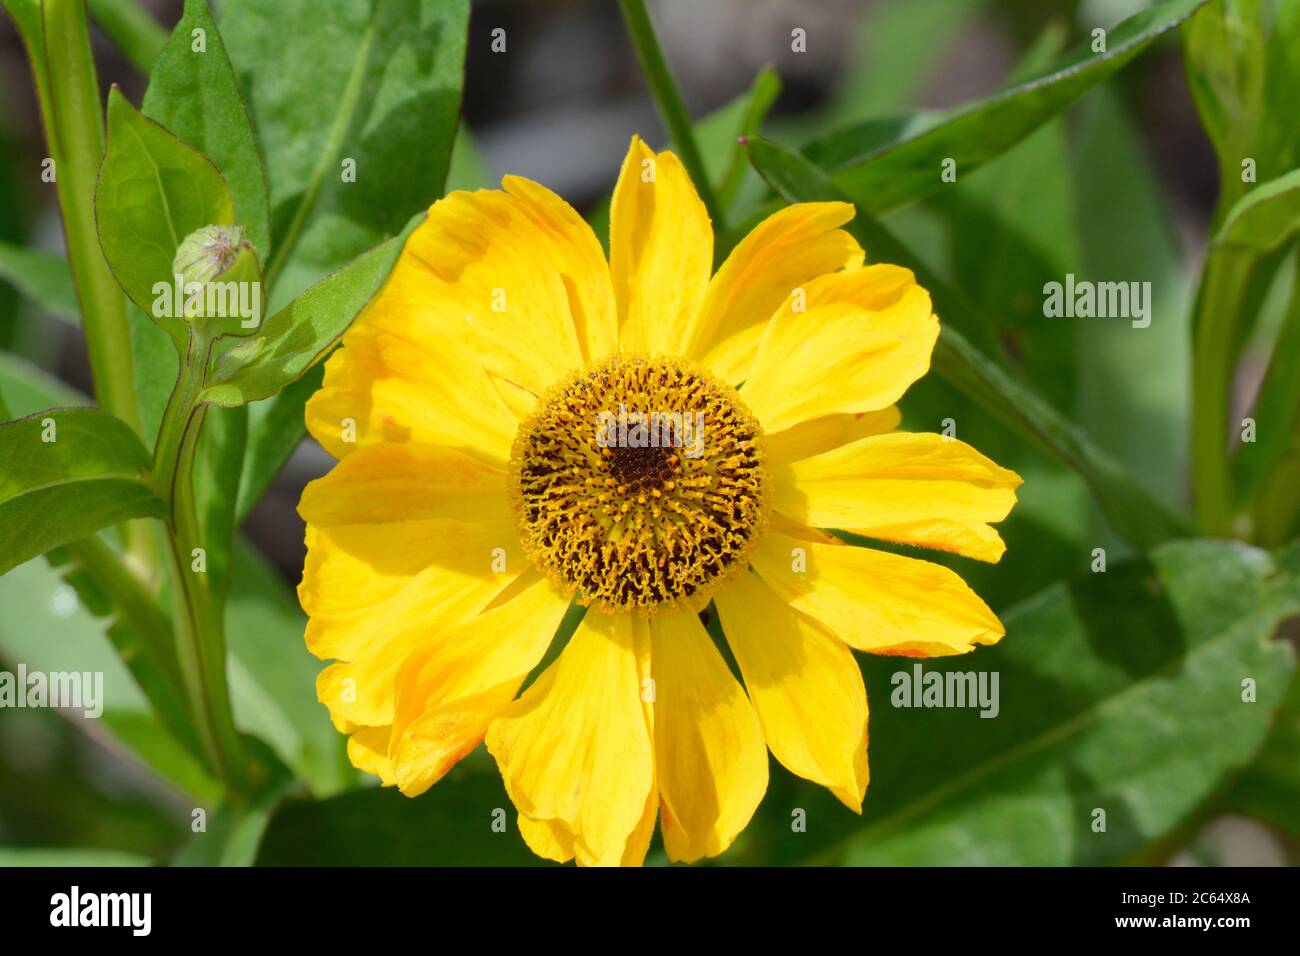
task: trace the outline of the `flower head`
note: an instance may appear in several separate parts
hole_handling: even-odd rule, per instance
[[[842,543],[826,528],[997,561],[1004,546],[991,524],[1008,515],[1021,479],[955,439],[897,431],[896,401],[927,369],[939,327],[928,296],[905,268],[865,264],[862,248],[840,228],[853,214],[843,202],[792,205],[760,223],[712,276],[713,238],[709,220],[679,160],[633,139],[613,197],[609,257],[574,209],[536,183],[507,176],[502,191],[456,192],[437,202],[410,238],[384,288],[345,336],[307,410],[309,430],[340,463],[303,492],[308,554],[299,596],[309,616],[307,643],[328,665],[317,684],[355,764],[413,796],[426,790],[485,738],[517,810],[521,835],[538,855],[585,864],[640,863],[658,821],[669,858],[689,861],[723,852],[747,824],[767,787],[768,753],[858,811],[867,785],[867,698],[852,650],[923,657],[964,653],[1002,637],[1001,623],[952,570],[926,561]],[[562,650],[550,645],[574,601],[587,610]],[[715,613],[739,674],[734,674],[701,619]]]
[[[232,266],[238,258],[244,243],[244,229],[240,226],[209,225],[196,230],[185,237],[177,248],[173,261],[173,273],[180,276],[184,283],[206,283],[212,281]]]

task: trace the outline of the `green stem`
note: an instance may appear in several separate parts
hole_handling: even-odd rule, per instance
[[[779,76],[771,67],[764,67],[756,76],[751,86],[748,101],[729,156],[727,165],[718,185],[718,198],[723,209],[730,209],[744,181],[745,175],[749,168],[748,155],[745,145],[749,137],[757,135],[763,122],[779,94],[782,87]]]
[[[165,408],[156,448],[153,474],[156,493],[167,503],[169,520],[168,558],[173,580],[172,594],[175,611],[176,652],[196,725],[213,769],[236,800],[245,791],[247,780],[241,742],[233,720],[226,674],[226,654],[221,611],[214,599],[205,573],[193,571],[194,550],[205,547],[193,489],[193,464],[207,406],[199,401],[211,355],[213,341],[192,328],[178,380]]]
[[[46,114],[53,123],[46,131],[55,165],[57,192],[63,216],[69,262],[81,310],[96,397],[101,407],[140,430],[132,371],[132,357],[124,296],[108,268],[99,245],[94,213],[94,190],[104,147],[104,133],[99,86],[89,40],[85,0],[43,0],[44,44],[50,102]]]
[[[107,629],[107,634],[144,693],[169,728],[198,757],[202,757],[194,731],[184,706],[184,689],[169,622],[139,578],[126,564],[120,555],[95,535],[70,544],[67,549],[72,559],[110,599],[115,620]]]
[[[1251,251],[1233,246],[1213,246],[1207,259],[1197,302],[1193,331],[1191,452],[1197,522],[1203,534],[1229,537],[1233,531],[1233,494],[1229,458],[1229,415],[1232,402],[1231,389],[1237,351],[1237,326],[1242,305],[1256,259]]]
[[[726,231],[726,225],[703,163],[690,119],[654,31],[644,0],[620,0],[620,5],[635,51],[660,113],[714,225],[715,233]]]
[[[94,192],[104,149],[104,130],[99,86],[90,45],[85,0],[43,0],[40,23],[20,23],[31,61],[51,158],[54,162],[56,189],[62,215],[69,264],[77,297],[98,405],[142,433],[135,391],[132,353],[124,296],[108,267],[99,244],[94,207]],[[124,526],[128,550],[146,580],[156,576],[157,560],[150,525],[137,521]]]

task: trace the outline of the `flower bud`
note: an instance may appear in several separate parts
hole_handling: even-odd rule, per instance
[[[231,267],[239,256],[244,239],[244,228],[237,225],[209,225],[193,231],[179,245],[173,260],[173,273],[180,276],[183,283],[208,283]]]

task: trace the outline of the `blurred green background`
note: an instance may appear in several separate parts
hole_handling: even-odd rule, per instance
[[[1000,671],[1002,715],[891,709],[890,675],[911,662],[863,660],[871,706],[871,783],[862,819],[772,762],[772,785],[756,820],[720,862],[1288,864],[1300,860],[1295,782],[1300,775],[1300,719],[1295,690],[1280,722],[1272,719],[1292,674],[1288,655],[1269,636],[1279,567],[1300,573],[1294,550],[1271,563],[1235,545],[1197,541],[1136,556],[1095,507],[1084,483],[932,374],[903,400],[904,428],[937,432],[952,418],[958,436],[1025,477],[1018,507],[1001,529],[1009,550],[1000,565],[952,562],[1007,623],[1009,636],[996,650],[926,668]],[[103,634],[104,621],[42,560],[0,578],[0,668],[104,670],[109,702],[103,721],[68,720],[54,711],[0,711],[0,863],[48,860],[306,863],[531,863],[516,834],[491,831],[491,809],[510,806],[482,749],[417,801],[379,790],[349,767],[312,685],[318,666],[301,644],[302,615],[293,596],[305,552],[295,505],[304,483],[326,472],[331,459],[307,439],[244,524],[228,626],[236,715],[305,781],[278,809],[233,820],[216,806],[217,786],[162,734]],[[882,221],[991,322],[986,331],[1008,365],[1161,498],[1188,503],[1189,313],[1220,184],[1216,160],[1190,97],[1178,38],[1171,34],[1018,145],[925,200],[888,214]],[[712,170],[723,169],[754,74],[771,65],[783,82],[763,134],[793,147],[862,119],[957,106],[1049,64],[1069,48],[1145,6],[1135,0],[665,0],[649,5]],[[507,171],[546,183],[599,223],[630,133],[666,142],[615,4],[602,0],[472,3],[462,122],[449,188],[492,185]],[[25,57],[11,22],[0,17],[0,243],[58,253],[62,240],[54,193],[37,182],[44,147]],[[0,265],[0,349],[45,371],[9,364],[7,403],[17,416],[91,389],[75,308],[41,309],[6,280],[24,270],[13,258]],[[1044,319],[1041,288],[1065,277],[1152,282],[1154,322],[1139,332],[1126,322]],[[1238,407],[1249,407],[1285,310],[1292,269],[1288,256],[1269,288],[1234,387]],[[147,80],[103,33],[94,33],[101,85],[116,82],[138,103]],[[767,196],[762,179],[745,166],[736,208],[756,210]],[[1223,692],[1225,674],[1231,691],[1245,675],[1262,683],[1255,711]],[[165,29],[180,17],[178,1],[140,4]],[[208,840],[191,833],[194,808],[208,807]],[[1108,574],[1089,574],[1094,548],[1106,549]],[[790,30],[807,29],[808,53],[790,51]],[[1107,833],[1090,830],[1094,807],[1107,808]],[[506,29],[508,53],[490,52],[495,28]],[[125,5],[91,3],[101,17]],[[802,809],[807,831],[791,830]]]

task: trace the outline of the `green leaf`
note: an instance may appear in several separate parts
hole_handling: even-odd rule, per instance
[[[1216,0],[1195,15],[1183,30],[1184,54],[1188,82],[1198,113],[1217,154],[1221,182],[1215,217],[1217,223],[1258,178],[1270,179],[1300,163],[1300,136],[1293,123],[1277,122],[1276,117],[1287,115],[1300,95],[1300,77],[1295,68],[1296,49],[1300,41],[1300,9],[1286,0]],[[1244,181],[1245,161],[1251,161],[1253,176],[1250,183]]]
[[[1267,63],[1263,86],[1263,102],[1249,152],[1257,161],[1257,177],[1267,179],[1300,165],[1300,128],[1296,123],[1278,119],[1290,115],[1300,94],[1300,72],[1296,66],[1300,48],[1300,7],[1289,0],[1268,0],[1265,4],[1265,22],[1267,26],[1266,57]],[[1237,174],[1240,179],[1240,158],[1236,158]]]
[[[206,554],[206,566],[211,593],[223,608],[229,589],[231,553],[238,525],[236,510],[247,437],[248,419],[245,409],[208,408],[203,412],[203,427],[193,475],[195,497]]]
[[[272,316],[316,282],[404,230],[410,218],[442,196],[458,122],[468,21],[468,0],[395,0],[386,3],[321,5],[309,0],[285,0],[271,5],[254,0],[233,0],[222,5],[221,30],[250,106],[255,129],[266,156],[272,206],[273,258],[263,266],[272,295],[267,307]],[[305,433],[302,408],[312,391],[300,384],[251,414],[248,453],[245,474],[240,513],[249,511]],[[273,384],[282,389],[311,366],[280,357],[284,377]]]
[[[739,195],[747,174],[751,174],[742,139],[759,134],[763,122],[781,92],[780,76],[769,67],[759,71],[746,94],[709,117],[695,124],[696,137],[704,154],[706,168],[716,181],[719,202],[725,212],[733,207]],[[726,164],[719,170],[711,159],[726,155]],[[723,135],[731,139],[728,145],[720,140]]]
[[[6,627],[0,627],[0,654],[45,670],[86,669],[105,670],[106,722],[131,751],[178,786],[199,796],[217,789],[196,756],[198,747],[182,697],[170,624],[151,595],[118,553],[100,538],[92,535],[46,555],[54,568],[35,560],[0,578],[0,604],[6,608]],[[53,403],[85,402],[85,397],[18,358],[0,353],[0,393],[14,412],[28,415]],[[76,593],[70,607],[68,586]],[[47,661],[48,654],[69,656]]]
[[[229,187],[234,207],[234,222],[244,227],[248,240],[262,261],[268,256],[270,244],[269,196],[262,159],[236,78],[218,29],[205,0],[186,0],[183,14],[161,52],[143,100],[142,111],[213,162]],[[203,49],[195,51],[195,30],[202,31]]]
[[[387,276],[401,250],[405,235],[386,241],[312,287],[266,321],[259,335],[220,356],[203,396],[206,401],[232,407],[272,397],[297,380],[332,349]]]
[[[1281,327],[1273,344],[1271,358],[1250,414],[1255,422],[1255,441],[1237,446],[1233,465],[1240,497],[1254,505],[1255,541],[1266,546],[1276,546],[1291,538],[1290,530],[1300,518],[1300,367],[1295,358],[1300,354],[1300,282],[1293,276],[1290,296]]]
[[[230,558],[232,582],[228,599],[226,633],[232,701],[237,727],[268,742],[282,761],[319,794],[334,792],[354,778],[342,750],[346,739],[333,729],[325,709],[316,700],[314,680],[322,664],[307,651],[302,639],[306,618],[276,571],[250,547],[237,539]],[[162,773],[206,800],[215,800],[216,784],[161,726],[103,634],[106,626],[85,613],[97,603],[88,591],[81,594],[81,607],[66,620],[50,610],[60,588],[66,589],[55,572],[35,561],[0,579],[0,652],[45,670],[104,669],[112,729],[138,754]],[[60,383],[0,352],[0,390],[19,413],[55,400],[72,401],[79,397]],[[67,568],[93,572],[96,593],[107,593],[116,605],[122,600],[78,543],[68,549],[73,561]],[[142,613],[124,615],[120,606],[108,612],[109,628],[141,621]],[[206,467],[198,469],[196,493],[202,508],[211,479]],[[44,635],[59,633],[57,647],[49,647]],[[212,574],[213,556],[210,551],[208,567]],[[56,651],[61,656],[42,663]],[[209,409],[223,415],[232,410]]]
[[[860,209],[854,219],[845,226],[869,252],[873,261],[891,262],[912,269],[921,285],[930,292],[935,310],[944,321],[932,360],[934,369],[949,382],[1020,434],[1080,474],[1113,524],[1115,531],[1141,549],[1186,533],[1186,520],[1158,501],[1058,411],[969,342],[963,331],[986,335],[989,324],[978,317],[965,298],[936,276],[891,234]],[[805,158],[767,140],[755,138],[749,144],[751,162],[778,193],[790,201],[844,200],[844,196],[829,182],[824,173]]]
[[[1202,273],[1193,326],[1193,412],[1192,455],[1198,523],[1206,534],[1225,535],[1232,531],[1237,501],[1226,436],[1237,424],[1229,422],[1233,376],[1247,327],[1261,311],[1259,294],[1262,283],[1256,279],[1276,266],[1278,256],[1300,228],[1300,168],[1252,189],[1229,210],[1212,242]]]
[[[986,330],[982,343],[1001,350],[1003,342],[1036,390],[1059,409],[1070,410],[1075,394],[1075,348],[1061,325],[1044,321],[1041,291],[1046,282],[1060,279],[1079,259],[1067,163],[1068,154],[1063,121],[1058,119],[1040,128],[1000,156],[974,172],[962,175],[922,208],[949,224],[946,253],[953,284],[969,295],[982,320],[994,320],[996,324]],[[1049,29],[1016,68],[1016,73],[1032,74],[1058,53],[1060,34]]]
[[[1214,240],[1215,245],[1238,247],[1260,254],[1271,252],[1294,237],[1300,228],[1300,169],[1296,169],[1251,190],[1231,208]]]
[[[318,802],[290,801],[282,805],[267,828],[256,864],[266,866],[532,866],[545,864],[528,850],[515,824],[516,814],[495,771],[476,773],[461,766],[423,795],[413,800],[388,787],[358,790]],[[506,832],[497,832],[493,825],[496,814],[505,814]]]
[[[116,88],[110,90],[108,105],[108,141],[95,195],[95,205],[101,245],[111,271],[130,299],[165,330],[182,353],[188,334],[183,318],[152,308],[158,296],[154,286],[160,282],[169,287],[174,283],[172,264],[178,245],[192,232],[208,225],[230,225],[234,215],[230,193],[219,171],[205,156],[178,140],[168,130],[136,111]]]
[[[135,480],[99,479],[73,482],[32,491],[0,504],[0,574],[52,549],[76,541],[101,529],[135,518],[165,517],[164,505],[147,487]]]
[[[79,311],[71,275],[66,259],[59,255],[24,248],[0,241],[0,277],[41,308],[60,319],[78,321]]]
[[[1266,546],[1272,546],[1300,534],[1300,418],[1293,426],[1290,446],[1281,453],[1261,480],[1256,496],[1254,511],[1255,540]]]
[[[100,539],[91,535],[46,556],[66,582],[74,588],[83,607],[104,621],[102,627],[157,713],[179,741],[197,748],[182,699],[170,624],[144,586],[116,552]],[[53,403],[69,404],[86,401],[80,394],[18,358],[0,353],[0,404],[26,416]]]
[[[241,521],[253,507],[306,433],[304,410],[307,399],[321,386],[320,362],[329,353],[364,306],[378,290],[396,260],[407,234],[423,217],[416,217],[402,235],[389,240],[313,286],[265,323],[260,335],[235,347],[219,359],[204,398],[214,404],[234,407],[252,402],[248,445],[237,513]]]
[[[16,421],[0,424],[0,504],[38,489],[85,480],[122,478],[135,480],[149,464],[149,454],[131,429],[115,417],[91,408],[64,408],[39,412]]]
[[[832,814],[847,819],[831,798],[805,804],[809,833],[777,847],[778,862],[801,859],[871,865],[1094,865],[1118,861],[1187,821],[1259,752],[1294,673],[1294,657],[1283,643],[1269,639],[1279,618],[1300,608],[1300,584],[1293,573],[1280,575],[1266,553],[1227,542],[1185,541],[1162,545],[1145,560],[1124,563],[1051,588],[1002,615],[1008,634],[998,645],[959,659],[916,661],[863,657],[871,708],[871,777],[861,824],[843,836]],[[918,668],[923,674],[998,674],[998,716],[982,720],[977,709],[902,707],[902,674],[912,681]],[[789,800],[778,794],[770,813],[789,831]],[[1243,680],[1256,682],[1257,701],[1243,701]],[[1105,811],[1105,831],[1094,831],[1097,809]]]
[[[959,177],[1000,154],[1129,62],[1156,38],[1179,25],[1207,0],[1162,0],[1108,31],[1105,52],[1095,53],[1089,40],[1055,68],[1006,90],[949,111],[884,120],[873,119],[815,140],[804,148],[810,160],[832,173],[834,182],[866,212],[877,216],[934,192],[941,184],[941,165],[945,159],[954,159]]]
[[[156,441],[165,405],[176,383],[180,367],[180,352],[167,331],[151,321],[148,315],[128,300],[126,306],[131,344],[134,384],[141,420],[142,432],[152,444]]]
[[[218,168],[231,191],[235,220],[244,227],[253,250],[264,260],[269,252],[270,234],[268,189],[261,154],[222,39],[204,0],[187,0],[185,11],[172,34],[153,73],[143,101],[143,113],[166,127],[183,141],[206,154]],[[177,360],[172,350],[138,309],[130,309],[138,391],[146,434],[155,435],[161,412],[177,375]],[[203,31],[203,51],[194,51],[195,29]],[[253,330],[236,326],[231,330],[236,334],[252,334]],[[261,287],[263,307],[268,292]]]
[[[113,416],[88,408],[50,409],[16,421],[0,424],[0,575],[36,556],[131,518],[164,516],[163,504],[139,478],[150,456],[130,427]]]
[[[272,206],[274,257],[264,266],[277,309],[328,273],[400,231],[413,214],[428,207],[442,192],[458,120],[468,15],[467,0],[410,0],[365,4],[321,4],[311,0],[281,0],[273,5],[256,0],[232,0],[222,4],[221,31],[252,111],[253,123],[266,156]]]
[[[324,365],[320,362],[272,398],[254,402],[247,407],[250,424],[242,480],[236,514],[238,521],[243,522],[260,500],[306,434],[305,404],[323,384]]]
[[[206,829],[195,834],[170,862],[174,866],[252,866],[272,813],[284,796],[296,786],[287,769],[277,763],[273,755],[263,755],[263,761],[272,767],[272,776],[244,806],[224,802],[209,816]]]
[[[1290,691],[1280,710],[1276,723],[1261,752],[1238,780],[1228,798],[1229,805],[1240,811],[1300,836],[1300,678],[1292,681]]]
[[[1241,161],[1250,155],[1250,145],[1262,105],[1265,70],[1268,64],[1260,0],[1218,0],[1205,7],[1190,19],[1182,32],[1184,59],[1189,87],[1205,130],[1215,148],[1220,168],[1220,210],[1228,208],[1247,189],[1241,178]]]
[[[1062,268],[1054,278],[1060,282],[1069,270],[1096,280],[1143,280],[1151,282],[1149,327],[1135,329],[1129,321],[1075,321],[1072,336],[1054,320],[1043,321],[1040,301],[1039,323],[1058,335],[1073,352],[1078,378],[1074,407],[1075,421],[1148,486],[1168,500],[1181,500],[1186,488],[1189,400],[1187,383],[1190,370],[1187,321],[1191,279],[1170,225],[1174,218],[1162,197],[1162,188],[1118,92],[1102,88],[1081,105],[1071,163],[1075,213],[1083,253],[1071,270]]]

